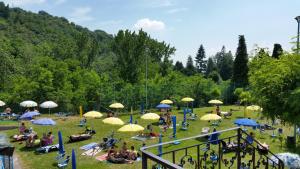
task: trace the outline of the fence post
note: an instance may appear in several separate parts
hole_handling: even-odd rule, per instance
[[[142,153],[142,169],[147,169],[147,155],[144,153]]]
[[[241,133],[242,135],[241,130],[239,127],[237,130],[237,140],[238,138],[237,143],[238,141],[237,145],[238,143],[237,154],[237,169],[240,169],[241,167],[241,154],[240,156],[241,148],[241,137],[242,137]]]

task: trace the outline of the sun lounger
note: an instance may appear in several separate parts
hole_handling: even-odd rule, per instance
[[[80,149],[85,150],[89,150],[93,148],[98,145],[98,144],[94,142],[89,144],[88,144],[81,147],[80,148]]]
[[[68,157],[63,161],[59,163],[58,164],[58,168],[65,168],[68,164],[70,160],[70,156],[66,156]]]
[[[203,127],[201,132],[202,134],[206,134],[209,133],[210,128],[208,127]]]
[[[42,153],[46,153],[54,151],[57,151],[59,147],[59,144],[55,144],[57,145],[52,145],[41,147],[36,149],[36,152]]]

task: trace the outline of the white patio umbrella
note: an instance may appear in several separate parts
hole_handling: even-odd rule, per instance
[[[0,107],[5,105],[5,102],[4,102],[0,100]]]
[[[29,108],[30,107],[37,107],[38,104],[35,102],[31,100],[26,100],[28,101],[24,101],[20,103],[20,106]]]
[[[41,108],[48,108],[49,110],[49,116],[50,114],[50,110],[51,108],[55,108],[59,106],[54,102],[52,101],[46,101],[41,104],[40,105]]]

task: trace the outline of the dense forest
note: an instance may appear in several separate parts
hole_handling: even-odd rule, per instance
[[[221,99],[227,104],[231,104],[237,101],[238,96],[233,93],[238,88],[248,89],[248,57],[245,36],[239,35],[237,50],[234,55],[223,46],[214,56],[206,56],[204,45],[200,45],[194,56],[188,56],[186,65],[178,61],[174,64],[171,58],[177,49],[165,42],[161,42],[150,37],[150,35],[143,31],[120,30],[116,35],[110,35],[100,30],[91,31],[68,21],[66,18],[52,16],[43,10],[37,13],[25,11],[19,8],[11,8],[0,2],[0,55],[1,59],[0,66],[0,99],[18,111],[20,102],[26,100],[33,100],[39,103],[48,100],[53,100],[59,104],[57,111],[77,111],[79,105],[83,106],[85,110],[95,109],[102,110],[114,101],[123,103],[128,110],[132,107],[137,110],[143,105],[152,108],[163,99],[170,98],[180,105],[180,98],[187,96],[195,98],[194,107],[205,106],[210,99]],[[281,46],[277,43],[273,53],[274,57],[278,57],[282,52]],[[147,88],[148,102],[146,103],[146,82]]]

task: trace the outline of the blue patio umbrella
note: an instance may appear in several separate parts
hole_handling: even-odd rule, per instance
[[[133,117],[131,113],[130,118],[129,124],[130,123],[131,125],[133,121]]]
[[[158,148],[158,156],[161,157],[162,153],[162,145],[159,145]],[[163,143],[162,142],[162,134],[159,134],[159,144]]]
[[[246,118],[240,118],[242,119],[238,119],[234,121],[234,125],[235,124],[239,126],[243,126],[256,127],[260,125],[254,120]]]
[[[176,138],[176,116],[172,116],[173,132],[173,138]]]
[[[76,155],[74,149],[72,149],[72,169],[76,169]]]
[[[155,107],[158,109],[167,109],[171,108],[171,106],[167,104],[160,104]]]
[[[59,147],[59,154],[64,154],[65,152],[63,144],[62,136],[61,131],[58,131],[58,135]]]
[[[33,116],[36,116],[41,114],[35,111],[31,111],[31,112],[24,113],[20,118],[21,119],[32,119]]]
[[[183,121],[186,122],[186,117],[187,109],[184,109],[183,113],[184,113]]]
[[[54,121],[50,118],[40,118],[42,119],[35,120],[31,123],[38,125],[43,125],[47,126],[52,125],[56,125],[56,122]]]

